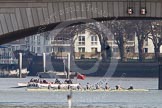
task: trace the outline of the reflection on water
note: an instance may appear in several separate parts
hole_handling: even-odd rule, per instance
[[[73,92],[73,106],[82,107],[80,106],[91,108],[96,108],[94,107],[101,108],[96,106],[102,106],[102,108],[162,108],[162,101],[161,99],[162,95],[162,91],[157,90],[158,86],[158,79],[154,78],[108,78],[104,78],[104,82],[102,83],[108,82],[111,88],[115,88],[115,85],[120,84],[122,87],[127,88],[131,85],[133,85],[135,89],[136,88],[146,89],[150,89],[150,91],[148,92]],[[29,106],[35,108],[39,107],[44,108],[51,108],[54,106],[60,108],[64,106],[66,107],[67,105],[67,101],[66,97],[69,92],[29,92],[24,89],[26,88],[14,88],[16,87],[18,82],[25,82],[29,81],[31,77],[27,77],[29,78],[18,79],[14,78],[8,79],[10,78],[1,78],[0,81],[0,103],[1,107],[7,108],[19,106],[19,108],[21,108],[20,106],[24,107],[24,108]],[[103,81],[102,78],[96,77],[89,77],[85,79],[87,80],[80,80],[76,81],[79,82],[83,85],[84,85],[88,82],[92,84],[92,85],[98,82],[99,81]],[[73,81],[76,82],[75,78]],[[52,80],[54,79],[49,79]]]

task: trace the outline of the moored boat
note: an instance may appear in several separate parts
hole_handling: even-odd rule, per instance
[[[2,70],[0,73],[0,77],[5,78],[18,78],[19,76],[19,69],[16,69],[12,70]],[[28,75],[29,71],[28,72],[26,68],[25,68],[21,70],[21,77],[24,78]]]
[[[28,83],[18,83],[18,87],[27,87],[28,85]]]
[[[41,78],[67,78],[67,73],[65,72],[57,72],[50,71],[46,72],[38,72],[38,77]],[[69,75],[70,79],[74,79],[75,75],[76,77],[76,72],[69,72]]]

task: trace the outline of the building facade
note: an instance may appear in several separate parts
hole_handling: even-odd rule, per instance
[[[50,39],[48,35],[48,31],[47,33],[44,33],[38,34],[25,38],[26,42],[26,45],[29,51],[31,52],[39,55],[43,53],[47,53],[51,52],[51,48],[50,45],[51,47],[50,40]]]
[[[25,39],[26,41],[27,48],[32,52],[37,54],[38,55],[42,55],[42,53],[49,53],[57,56],[58,57],[62,57],[67,56],[68,51],[69,52],[73,52],[74,50],[75,57],[76,59],[87,58],[96,58],[100,57],[101,48],[98,36],[96,35],[98,34],[93,33],[89,30],[84,30],[86,31],[81,32],[76,35],[75,35],[73,39],[65,40],[65,39],[61,37],[56,39],[54,36],[50,35],[50,33],[43,33],[32,36]]]
[[[24,40],[26,40],[26,49],[36,54],[41,55],[44,53],[48,53],[61,57],[67,56],[67,53],[70,52],[74,52],[75,56],[75,59],[92,58],[100,58],[101,56],[101,47],[98,35],[88,29],[86,29],[81,32],[77,33],[73,38],[74,39],[65,40],[63,37],[65,36],[61,36],[60,38],[55,39],[55,37],[51,35],[50,34],[49,32],[45,33],[38,34],[30,37],[28,37]],[[138,59],[138,42],[137,38],[136,33],[132,36],[133,38],[127,41],[126,47],[127,57],[131,59]],[[143,50],[146,56],[146,58],[150,59],[153,58],[154,54],[154,46],[151,39],[147,38],[146,40],[145,38]],[[108,43],[113,53],[114,54],[115,54],[116,59],[120,59],[120,55],[118,46],[115,41],[113,36],[108,36],[110,37],[108,41]],[[12,45],[15,46],[15,51],[17,47],[18,49],[18,45],[16,48],[16,45]],[[161,52],[162,50],[162,46],[160,51]],[[151,35],[152,34],[148,35],[151,36]]]
[[[98,35],[91,31],[87,29],[83,30],[82,32],[78,33],[75,35],[73,41],[74,39],[74,47],[75,57],[76,59],[89,58],[100,58],[101,52],[101,47]]]
[[[29,48],[29,51],[34,53],[38,55],[38,56],[43,54],[44,53],[51,54],[59,56],[64,56],[66,52],[67,52],[71,51],[69,50],[71,45],[70,44],[70,40],[66,41],[62,39],[57,39],[56,41],[55,37],[50,34],[50,32],[46,32],[46,33],[37,34],[26,38],[25,41],[26,39],[26,43],[28,50]]]
[[[2,46],[0,46],[0,64],[18,64],[18,59],[16,59],[16,56],[14,52],[16,51],[25,50],[23,51],[27,50],[26,46],[25,41],[26,40],[23,39],[19,40],[6,44]]]

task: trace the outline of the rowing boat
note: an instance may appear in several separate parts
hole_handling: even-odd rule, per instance
[[[92,90],[73,90],[71,91],[78,92],[147,92],[150,90],[146,89],[137,89],[129,90],[125,89],[119,90],[112,89],[110,90],[99,89],[96,89]],[[70,90],[66,89],[55,89],[41,88],[27,88],[26,90],[30,92],[50,92],[48,91],[52,92],[50,91],[55,92],[66,92]]]

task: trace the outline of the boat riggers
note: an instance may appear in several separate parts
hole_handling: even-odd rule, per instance
[[[113,92],[118,91],[122,92],[127,91],[142,91],[140,92],[145,91],[149,91],[146,89],[134,89],[133,86],[131,86],[127,89],[125,89],[119,86],[120,85],[116,86],[115,86],[116,88],[115,89],[111,89],[108,85],[107,82],[105,86],[106,87],[101,87],[98,85],[95,86],[97,87],[92,87],[88,82],[86,86],[81,86],[81,84],[80,83],[74,84],[67,84],[63,83],[59,84],[53,83],[40,83],[30,82],[29,84],[28,82],[27,91],[49,91],[47,90],[54,91],[66,91],[70,90],[79,91],[106,91]]]
[[[146,89],[137,89],[129,90],[127,89],[123,90],[109,89],[110,90],[102,89],[89,89],[91,90],[83,89],[78,90],[76,89],[71,90],[74,92],[147,92],[150,90]],[[65,89],[55,89],[41,88],[28,88],[25,90],[33,92],[40,92],[38,91],[43,92],[50,92],[48,91],[53,92],[69,92],[69,90]]]
[[[80,84],[54,84],[48,83],[50,84],[38,83],[29,83],[27,87],[30,88],[35,88],[39,89],[43,88],[54,89],[77,89],[79,85]]]

